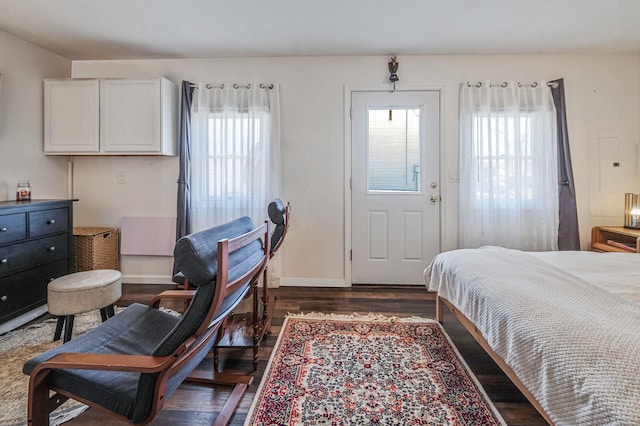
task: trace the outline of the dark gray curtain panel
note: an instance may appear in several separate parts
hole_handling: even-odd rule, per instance
[[[567,123],[564,88],[564,83],[563,79],[558,79],[551,82],[551,90],[556,110],[557,118],[558,146],[558,167],[559,189],[559,213],[558,250],[580,250],[580,244],[575,189],[571,161]]]
[[[183,81],[181,89],[181,103],[180,122],[179,145],[179,171],[178,184],[177,207],[176,240],[186,235],[191,233],[190,202],[191,158],[191,110],[193,90],[193,84],[188,81]]]

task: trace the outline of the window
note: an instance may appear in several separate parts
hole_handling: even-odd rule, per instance
[[[257,160],[252,154],[259,148],[263,123],[268,123],[268,114],[263,112],[264,117],[249,118],[247,114],[239,113],[231,117],[215,114],[209,119],[208,132],[208,171],[207,194],[211,197],[222,197],[227,198],[228,202],[240,205],[246,204],[244,199],[249,193],[251,183]]]
[[[266,85],[231,85],[226,88],[221,85],[194,89],[194,99],[191,110],[192,135],[191,152],[191,218],[193,231],[204,229],[244,216],[249,216],[257,225],[267,217],[267,205],[279,191],[279,112],[276,89]]]
[[[522,112],[516,117],[498,113],[487,116],[476,115],[473,119],[473,136],[474,150],[476,157],[479,183],[476,187],[476,198],[484,200],[494,199],[504,201],[523,202],[530,208],[535,205],[536,197],[540,196],[535,184],[536,170],[540,169],[538,163],[545,159],[536,154],[533,144],[533,131],[534,123],[537,118],[535,113]]]
[[[484,245],[496,245],[524,250],[557,250],[558,216],[557,141],[555,109],[549,87],[545,84],[524,87],[511,83],[496,86],[487,83],[479,85],[462,85],[460,95],[460,161],[459,238],[461,247],[478,247]]]
[[[368,192],[421,192],[419,173],[421,166],[420,128],[421,108],[368,108]]]

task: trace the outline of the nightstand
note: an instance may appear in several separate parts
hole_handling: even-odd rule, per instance
[[[628,252],[639,253],[640,243],[640,230],[637,230],[623,227],[609,226],[598,226],[592,228],[592,250],[598,252]]]

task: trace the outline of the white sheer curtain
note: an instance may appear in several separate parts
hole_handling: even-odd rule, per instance
[[[544,80],[527,85],[511,82],[497,84],[488,82],[478,83],[462,83],[460,91],[460,168],[459,238],[461,248],[471,248],[486,245],[496,245],[530,251],[557,250],[559,214],[558,209],[558,191],[556,113],[550,89]]]
[[[249,84],[245,85],[213,84],[198,83],[194,91],[191,111],[192,135],[191,158],[192,163],[191,186],[192,231],[197,231],[229,221],[242,216],[250,216],[256,225],[267,219],[267,204],[278,194],[280,178],[279,98],[277,85]]]

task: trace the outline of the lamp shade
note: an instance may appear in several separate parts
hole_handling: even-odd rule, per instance
[[[626,193],[625,198],[624,227],[629,228],[636,229],[640,229],[640,194],[632,193]]]

